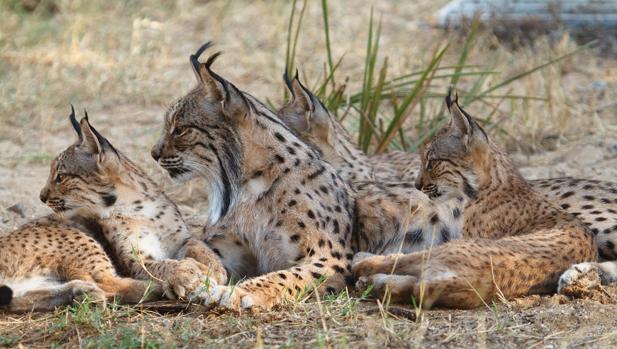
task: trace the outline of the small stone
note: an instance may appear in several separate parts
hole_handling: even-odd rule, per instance
[[[17,203],[7,208],[7,210],[16,214],[23,218],[25,217],[25,206],[21,203]]]
[[[599,90],[603,90],[607,89],[608,86],[607,82],[599,80],[593,80],[591,84],[592,89]]]

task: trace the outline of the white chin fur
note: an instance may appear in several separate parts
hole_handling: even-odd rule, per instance
[[[216,184],[212,183],[210,189],[208,193],[208,221],[209,225],[213,225],[217,223],[220,219],[223,205],[222,190]]]

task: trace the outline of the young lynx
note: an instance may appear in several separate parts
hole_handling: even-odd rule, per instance
[[[412,181],[419,167],[416,154],[399,152],[383,154],[369,157],[359,150],[345,129],[336,118],[332,116],[319,100],[295,78],[291,80],[285,76],[285,82],[293,97],[279,112],[280,118],[306,140],[318,147],[326,160],[333,164],[343,178],[348,181],[373,181],[388,182],[389,191],[393,191],[403,183],[397,181]],[[551,178],[528,181],[532,188],[550,201],[581,220],[594,234],[600,258],[604,260],[617,260],[617,184],[604,181],[570,178]]]
[[[38,311],[52,310],[58,306],[70,304],[74,300],[88,296],[91,300],[104,304],[107,299],[114,297],[125,303],[135,303],[160,296],[162,292],[158,284],[132,279],[119,277],[105,250],[92,236],[97,236],[96,226],[88,224],[69,223],[60,217],[53,215],[32,221],[7,235],[0,237],[0,303],[0,308],[15,312]]]
[[[581,222],[534,191],[518,172],[506,154],[492,141],[475,121],[459,107],[458,103],[447,98],[446,102],[452,118],[422,150],[422,165],[416,185],[437,201],[455,195],[463,195],[470,199],[463,212],[463,239],[436,247],[429,251],[387,256],[373,256],[354,261],[353,270],[355,275],[375,285],[374,292],[379,295],[389,292],[394,300],[407,302],[413,297],[426,307],[439,306],[468,308],[478,306],[501,295],[507,299],[528,294],[555,292],[560,274],[574,263],[593,261],[597,258],[593,235]]]
[[[66,149],[52,163],[49,178],[40,195],[41,200],[58,213],[81,217],[92,217],[101,225],[104,238],[110,245],[118,262],[118,266],[124,274],[139,279],[158,281],[162,283],[168,294],[183,297],[202,288],[206,279],[213,283],[225,283],[227,279],[226,271],[216,256],[202,241],[193,239],[176,206],[142,170],[119,151],[89,123],[87,115],[78,123],[73,112],[70,119],[78,137],[77,142]]]
[[[297,76],[292,81],[285,77],[292,99],[279,113],[282,120],[312,143],[327,161],[335,167],[355,192],[355,198],[357,210],[357,222],[355,252],[359,251],[380,254],[386,254],[399,252],[406,253],[422,250],[460,237],[462,222],[461,213],[465,205],[464,197],[453,197],[449,200],[436,204],[424,193],[414,187],[413,182],[376,180],[375,171],[363,153],[353,143],[341,124],[334,119],[330,122],[330,115],[318,98],[302,85]]]

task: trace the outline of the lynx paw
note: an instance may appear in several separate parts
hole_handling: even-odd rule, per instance
[[[178,265],[173,272],[173,274],[167,281],[165,286],[168,296],[171,290],[175,296],[179,298],[186,298],[188,295],[197,291],[204,286],[204,280],[208,279],[199,266],[192,259],[180,260]]]
[[[219,286],[217,285],[211,289],[211,291],[202,296],[204,305],[216,306],[225,309],[238,311],[244,309],[246,310],[251,309],[266,308],[265,304],[257,296],[252,294],[237,286]]]
[[[73,301],[81,302],[87,299],[94,303],[98,304],[103,307],[106,305],[107,296],[103,290],[99,288],[96,284],[80,280],[74,280],[70,282],[72,290]]]
[[[558,284],[558,293],[562,294],[573,295],[579,294],[586,290],[597,289],[600,285],[600,281],[599,270],[597,264],[592,262],[584,263],[575,264],[563,273],[560,278]]]

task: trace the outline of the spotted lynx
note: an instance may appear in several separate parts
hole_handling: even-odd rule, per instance
[[[353,271],[364,283],[369,282],[375,285],[374,292],[381,296],[388,290],[394,300],[407,302],[413,297],[426,307],[439,306],[468,308],[478,306],[501,295],[508,299],[529,294],[555,292],[560,274],[572,264],[597,259],[597,253],[592,233],[578,220],[534,191],[518,172],[507,155],[491,140],[473,118],[463,111],[455,100],[447,98],[446,103],[451,115],[450,123],[442,128],[422,149],[422,164],[416,185],[437,201],[452,195],[464,195],[470,200],[463,212],[463,239],[436,247],[430,251],[388,256],[370,256],[354,262]]]
[[[41,200],[58,213],[81,217],[92,217],[102,228],[102,234],[111,247],[123,274],[136,278],[161,282],[169,296],[185,297],[201,288],[207,279],[212,283],[225,283],[227,279],[226,271],[214,253],[201,240],[193,239],[176,206],[142,170],[118,150],[89,123],[87,115],[78,122],[73,112],[70,118],[78,138],[77,142],[66,149],[52,163],[49,178],[40,195]]]
[[[413,181],[419,168],[418,154],[398,152],[376,155],[369,157],[360,151],[339,121],[333,117],[318,99],[295,78],[290,80],[285,76],[286,84],[293,97],[278,113],[281,118],[304,139],[318,147],[326,160],[333,164],[343,178],[351,182],[358,181],[381,181],[391,182],[392,189],[396,187],[396,181]],[[552,178],[528,181],[531,187],[547,199],[578,218],[594,233],[600,258],[604,260],[617,260],[617,183],[586,179],[564,178]]]
[[[88,224],[71,223],[58,216],[52,215],[34,221],[5,236],[0,237],[0,304],[0,308],[15,312],[40,311],[47,311],[86,297],[97,303],[103,304],[112,297],[117,297],[120,302],[133,303],[158,297],[163,292],[157,284],[118,276],[114,267],[102,245],[90,235],[98,235]]]
[[[462,224],[461,213],[465,205],[464,197],[454,197],[437,205],[425,194],[414,187],[413,182],[377,180],[376,172],[365,156],[353,143],[341,124],[337,122],[329,122],[330,115],[319,99],[303,86],[297,77],[291,80],[284,76],[292,99],[278,113],[282,120],[306,139],[337,169],[342,177],[347,180],[354,191],[357,210],[357,222],[355,251],[385,254],[401,252],[406,253],[420,250],[459,238]]]
[[[205,240],[220,256],[221,260],[234,278],[247,279],[234,286],[216,286],[210,293],[207,302],[233,308],[269,308],[287,299],[293,299],[320,284],[319,291],[339,290],[345,286],[345,278],[350,275],[350,262],[353,255],[352,240],[356,208],[345,183],[336,173],[331,165],[321,160],[317,152],[298,138],[273,112],[252,96],[243,92],[210,69],[218,54],[214,54],[203,64],[197,59],[211,44],[206,44],[191,56],[191,61],[199,85],[176,102],[166,113],[163,136],[152,150],[152,157],[177,180],[187,180],[196,176],[206,177],[209,187],[209,222],[205,230]]]

